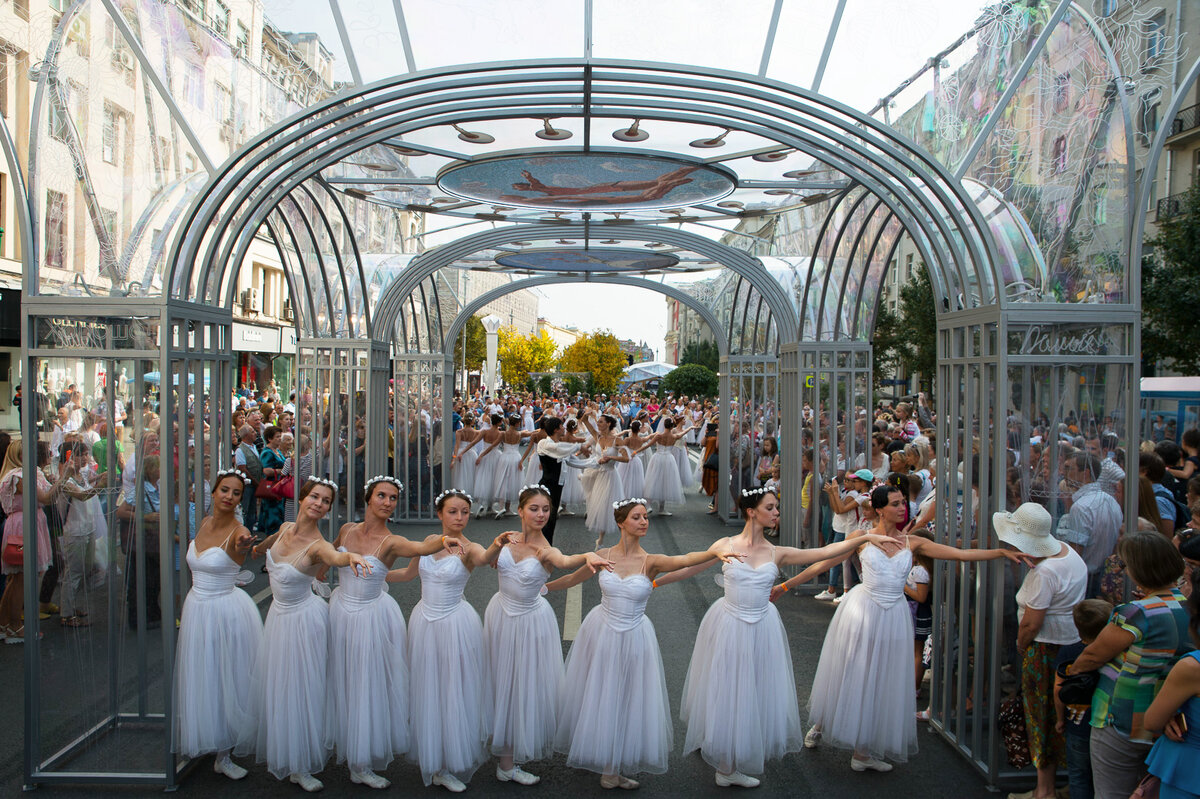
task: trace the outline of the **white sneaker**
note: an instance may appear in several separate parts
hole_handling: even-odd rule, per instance
[[[494,519],[500,519],[504,517],[505,511],[502,509],[496,511],[494,515]]]
[[[715,778],[716,785],[720,787],[727,787],[734,786],[748,788],[758,787],[761,783],[758,779],[736,771],[727,775],[717,772]]]
[[[214,762],[214,772],[221,774],[232,780],[239,780],[244,778],[248,773],[246,769],[235,764],[230,758],[228,754],[217,755],[217,757]]]
[[[305,791],[310,793],[322,790],[324,786],[322,782],[308,773],[292,773],[289,778],[292,783],[296,784]]]
[[[817,594],[814,598],[822,601],[826,601],[834,599],[837,595],[826,589]]]
[[[432,778],[432,784],[441,786],[452,792],[458,793],[465,791],[466,785],[452,774],[443,772],[441,773],[435,773]]]
[[[669,517],[673,516],[673,513],[667,510],[662,510],[661,512],[660,510],[660,515],[664,517]]]
[[[514,781],[522,785],[533,785],[539,783],[541,778],[523,770],[520,766],[515,765],[512,769],[507,771],[498,766],[496,770],[496,776],[499,781],[503,782]]]
[[[820,729],[813,725],[805,735],[803,743],[805,748],[810,749],[816,749],[822,737],[822,733]]]
[[[874,758],[870,758],[866,760],[861,760],[856,757],[852,757],[851,762],[851,767],[853,771],[860,772],[871,770],[882,772],[889,772],[893,769],[892,765]]]
[[[391,785],[390,781],[369,769],[364,771],[351,771],[351,781],[356,784],[362,784],[368,787],[381,790],[386,789]]]
[[[842,601],[843,595],[838,595],[831,600],[831,604],[838,605]]]

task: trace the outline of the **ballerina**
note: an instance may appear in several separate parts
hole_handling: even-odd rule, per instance
[[[595,440],[595,446],[599,451],[594,467],[585,470],[581,480],[586,499],[586,526],[589,531],[597,535],[596,548],[600,549],[605,535],[617,533],[618,527],[611,512],[612,503],[626,496],[616,465],[629,461],[629,454],[618,446],[615,417],[606,414],[600,415],[595,426],[588,417],[583,417],[583,424],[588,428]]]
[[[626,494],[633,496],[640,496],[644,493],[645,477],[644,465],[641,458],[636,455],[647,443],[648,437],[641,436],[642,422],[638,419],[634,419],[627,430],[622,431],[623,445],[629,456],[629,460],[617,468]]]
[[[214,771],[236,781],[248,773],[231,760],[231,752],[244,755],[254,750],[258,729],[247,675],[254,673],[264,626],[254,601],[234,583],[255,540],[248,529],[237,521],[234,515],[250,479],[238,470],[218,471],[212,489],[212,514],[202,520],[185,556],[194,581],[184,601],[177,642],[175,697],[176,706],[175,749],[188,759],[215,752]]]
[[[568,468],[563,473],[563,478],[559,516],[576,516],[575,512],[571,509],[571,505],[577,505],[586,501],[581,478],[581,470],[574,468]],[[566,434],[562,438],[562,442],[587,445],[588,439],[578,435],[578,420],[570,417],[565,423]]]
[[[611,563],[593,552],[569,556],[549,544],[542,532],[551,514],[551,494],[544,485],[525,485],[520,494],[518,508],[522,529],[520,534],[514,534],[498,557],[499,589],[487,606],[484,619],[484,634],[489,660],[494,708],[490,750],[499,757],[496,779],[534,785],[541,779],[523,770],[520,764],[549,757],[552,753],[556,728],[556,705],[563,678],[563,662],[559,630],[554,611],[540,593],[552,569],[612,569]]]
[[[805,748],[815,748],[822,740],[853,751],[850,767],[855,771],[890,771],[894,767],[883,758],[902,762],[917,751],[912,622],[903,591],[915,555],[958,561],[979,561],[1003,558],[1031,567],[1033,559],[1023,553],[996,549],[960,549],[899,532],[907,514],[906,499],[899,489],[885,485],[873,489],[870,502],[880,518],[872,532],[884,536],[884,542],[863,544],[864,531],[851,532],[847,540],[858,545],[863,579],[843,596],[827,631],[809,700],[810,728],[804,739]],[[776,588],[781,592],[794,583],[809,579],[850,556],[846,552],[836,558],[814,564]]]
[[[651,502],[657,502],[657,510],[661,515],[672,516],[671,512],[665,509],[667,505],[680,506],[684,504],[683,484],[679,465],[673,453],[674,444],[685,434],[674,430],[674,420],[665,416],[662,420],[662,430],[650,436],[638,451],[643,451],[653,446],[654,452],[645,471],[645,497]]]
[[[503,497],[496,495],[497,479],[501,458],[501,453],[492,454],[501,444],[503,437],[503,417],[498,413],[490,415],[490,426],[482,431],[478,440],[479,453],[476,457],[475,486],[481,504],[476,517],[480,518],[487,512],[491,512],[492,505]],[[501,511],[496,518],[503,516]]]
[[[451,463],[451,486],[469,494],[475,490],[476,455],[468,454],[480,439],[482,434],[474,427],[474,417],[468,414],[463,416],[463,426],[455,433],[454,442],[454,452]]]
[[[708,550],[675,556],[646,553],[641,544],[649,525],[644,499],[632,498],[613,503],[612,512],[621,534],[620,542],[598,554],[613,564],[613,570],[599,573],[603,602],[591,610],[581,626],[566,661],[566,676],[559,704],[559,723],[554,750],[567,754],[567,765],[601,773],[601,787],[635,789],[639,784],[621,773],[665,773],[672,742],[672,725],[662,662],[654,628],[644,612],[656,575],[692,566],[717,558],[729,563],[744,556],[714,544]],[[557,589],[581,582],[591,575],[586,567],[554,582]]]
[[[374,772],[386,768],[393,758],[409,749],[409,676],[405,622],[398,603],[386,590],[385,580],[393,563],[400,558],[413,558],[446,549],[454,551],[455,543],[436,533],[418,543],[390,533],[387,523],[399,503],[402,484],[393,477],[380,475],[365,482],[365,521],[343,525],[333,545],[340,551],[362,555],[372,564],[372,571],[359,580],[350,567],[339,568],[339,584],[329,603],[330,640],[327,683],[326,740],[336,751],[338,761],[349,764],[352,782],[378,789],[386,789],[391,782]]]
[[[516,514],[511,509],[512,503],[516,501],[522,485],[521,455],[519,446],[521,437],[520,418],[513,414],[508,419],[499,442],[499,461],[495,464],[494,488],[492,493],[495,498],[504,500],[504,509],[496,513],[497,520],[506,515],[512,516]]]
[[[372,565],[357,553],[339,552],[321,536],[317,525],[333,506],[336,489],[323,481],[309,479],[298,494],[297,522],[283,524],[280,530],[252,549],[254,557],[265,550],[273,601],[264,626],[263,641],[253,683],[254,706],[259,719],[257,757],[278,780],[288,779],[310,793],[321,790],[324,786],[312,773],[322,771],[329,754],[325,736],[325,712],[329,642],[328,604],[317,594],[315,576],[321,566],[348,567],[356,574],[369,575]]]
[[[472,498],[451,488],[435,497],[435,505],[445,538],[459,545],[458,553],[441,557],[426,555],[389,579],[404,581],[420,573],[422,598],[411,613],[409,635],[413,689],[410,725],[411,747],[407,757],[419,764],[425,786],[438,785],[460,793],[487,756],[486,744],[491,724],[490,682],[485,677],[486,655],[480,616],[463,598],[463,590],[473,570],[480,565],[492,565],[513,533],[504,532],[486,549],[468,540],[463,532],[471,515]]]
[[[524,484],[528,485],[541,482],[542,474],[542,465],[537,453],[537,446],[539,442],[547,438],[547,434],[542,425],[543,420],[539,419],[536,429],[531,432],[527,438],[525,451],[521,458],[520,466],[523,477]],[[542,418],[547,420],[552,417],[546,416]]]
[[[699,749],[704,760],[716,769],[717,786],[757,787],[759,780],[751,775],[763,773],[765,761],[800,749],[803,733],[797,706],[794,674],[787,635],[778,612],[770,600],[772,584],[781,566],[805,565],[851,552],[858,544],[844,541],[814,550],[774,546],[764,539],[764,531],[778,526],[779,502],[773,489],[743,490],[738,503],[746,521],[741,534],[717,541],[714,545],[746,553],[746,561],[727,563],[721,570],[725,595],[711,605],[700,625],[683,690],[680,717],[687,725],[683,754]],[[713,565],[707,563],[660,577],[655,584],[661,586],[692,575]],[[868,540],[881,543],[885,537],[874,534]]]

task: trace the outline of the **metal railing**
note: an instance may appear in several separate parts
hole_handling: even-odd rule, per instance
[[[1182,192],[1160,199],[1156,204],[1156,221],[1161,221],[1175,216],[1183,212],[1187,192]]]
[[[1170,135],[1175,136],[1193,129],[1200,127],[1200,104],[1180,109],[1172,121]]]

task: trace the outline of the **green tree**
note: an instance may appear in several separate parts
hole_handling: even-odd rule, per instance
[[[882,392],[882,376],[895,374],[901,365],[899,356],[904,343],[904,338],[901,332],[900,317],[888,307],[881,305],[876,316],[873,342],[873,387],[876,393]]]
[[[472,316],[466,322],[466,363],[465,368],[470,371],[480,369],[486,358],[486,333],[480,317]],[[461,333],[455,340],[454,349],[454,357],[456,368],[463,369],[463,337]]]
[[[1142,359],[1148,368],[1158,364],[1167,365],[1183,374],[1200,374],[1200,339],[1196,335],[1196,314],[1200,304],[1200,183],[1195,183],[1182,200],[1180,213],[1160,222],[1158,234],[1145,242],[1146,250],[1142,266]]]
[[[680,358],[679,365],[694,364],[701,364],[716,373],[719,369],[719,350],[715,342],[710,340],[689,343],[684,348]]]
[[[500,361],[501,376],[508,385],[522,385],[529,380],[529,372],[546,371],[552,367],[556,348],[555,343],[544,330],[536,334],[522,335],[514,327],[503,327],[498,331],[497,356]]]
[[[566,372],[585,372],[590,374],[589,392],[611,393],[618,388],[627,361],[618,341],[609,331],[597,331],[583,336],[564,350],[559,359],[559,370]]]
[[[660,389],[672,391],[677,395],[708,397],[716,396],[719,392],[719,381],[715,372],[702,364],[692,363],[678,367],[663,377],[660,383]]]

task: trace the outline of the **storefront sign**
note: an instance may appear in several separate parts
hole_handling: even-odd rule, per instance
[[[37,346],[58,349],[91,349],[150,350],[158,347],[157,331],[159,326],[157,320],[94,317],[89,319],[62,317],[49,317],[37,319]]]
[[[280,353],[280,330],[276,328],[269,328],[242,324],[234,322],[232,332],[232,351],[257,353],[275,355]]]
[[[1095,356],[1107,354],[1115,344],[1105,326],[1099,325],[1064,329],[1054,325],[1031,325],[1025,330],[1015,355],[1058,355]]]

